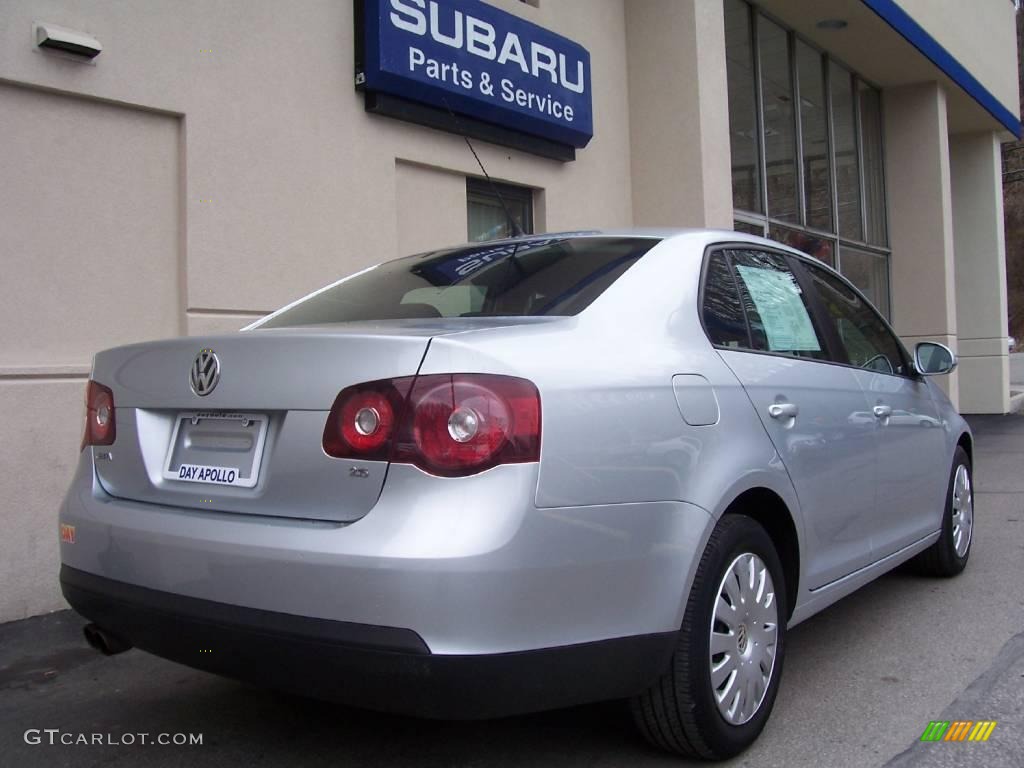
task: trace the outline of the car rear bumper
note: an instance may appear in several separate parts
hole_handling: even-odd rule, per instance
[[[429,478],[413,467],[393,466],[380,499],[369,514],[352,524],[177,508],[110,497],[98,482],[86,451],[59,514],[61,524],[74,527],[73,540],[61,542],[62,565],[135,591],[131,610],[121,610],[120,590],[88,589],[67,598],[83,615],[142,648],[196,666],[224,665],[225,674],[250,677],[232,666],[264,667],[268,682],[286,687],[291,674],[277,675],[277,645],[242,632],[248,650],[232,659],[199,657],[192,651],[210,629],[193,611],[169,611],[169,600],[195,600],[219,606],[218,612],[251,611],[250,617],[268,613],[289,619],[282,636],[295,639],[292,664],[319,665],[317,653],[298,652],[309,647],[344,650],[337,667],[348,675],[364,662],[371,678],[387,680],[386,667],[394,661],[400,677],[444,685],[455,670],[469,670],[498,691],[497,670],[508,669],[508,685],[530,686],[531,677],[517,668],[536,652],[580,673],[563,655],[578,655],[569,649],[629,646],[620,662],[632,668],[610,670],[636,681],[648,678],[646,660],[659,658],[644,639],[635,643],[619,639],[673,634],[678,631],[695,564],[711,526],[707,511],[678,501],[538,509],[534,504],[537,465],[505,465],[467,479]],[[180,622],[198,622],[184,648],[174,639]],[[364,644],[344,634],[320,637],[319,627],[333,633],[349,628],[372,639]],[[617,677],[605,689],[616,696],[630,687]],[[216,626],[226,645],[241,630]],[[383,636],[404,638],[395,648]],[[367,702],[389,708],[366,692]],[[601,650],[591,663],[604,663]],[[147,608],[150,596],[160,604]]]
[[[60,581],[65,598],[78,613],[143,650],[195,668],[291,692],[377,710],[448,719],[487,718],[633,695],[647,688],[667,666],[677,638],[672,632],[513,653],[480,655],[434,655],[413,630],[309,618],[218,603],[130,585],[61,566]]]

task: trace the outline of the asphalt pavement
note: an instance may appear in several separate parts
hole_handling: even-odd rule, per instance
[[[792,630],[780,693],[774,713],[759,742],[730,765],[768,767],[954,766],[1021,767],[1024,748],[1024,416],[976,417],[976,532],[970,565],[958,579],[934,580],[902,572],[891,573]],[[81,638],[82,620],[67,611],[0,626],[0,764],[15,766],[219,766],[240,765],[476,767],[485,766],[679,766],[686,762],[653,750],[636,735],[624,706],[615,702],[488,722],[444,723],[377,714],[265,691],[211,676],[134,651],[108,658],[94,653]],[[920,743],[919,738],[931,720],[994,720],[998,723],[987,743]],[[201,735],[202,744],[152,744],[163,735]]]

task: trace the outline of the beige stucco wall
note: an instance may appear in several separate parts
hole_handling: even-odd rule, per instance
[[[722,100],[727,91],[723,4],[701,0],[695,3],[672,0],[629,0],[626,8],[631,126],[631,155],[634,176],[633,199],[634,222],[639,226],[678,226],[732,228],[732,201],[728,112]]]
[[[961,411],[968,413],[1005,413],[1010,408],[1007,312],[1006,259],[1003,224],[1003,197],[1001,148],[997,137],[990,133],[954,135],[950,139],[951,181],[955,247],[955,274]]]
[[[153,338],[180,332],[179,228],[179,121],[176,117],[85,100],[71,96],[0,84],[0,168],[4,169],[0,195],[0,228],[5,265],[0,288],[0,328],[4,328],[4,342],[0,349],[0,367],[87,363],[81,351],[103,343],[123,343],[140,338]],[[145,286],[143,291],[122,291],[123,286]]]
[[[56,584],[59,565],[56,506],[66,490],[78,457],[78,447],[82,437],[84,380],[77,376],[66,378],[52,374],[44,377],[6,378],[0,382],[0,408],[5,415],[0,432],[0,465],[2,469],[0,513],[4,534],[0,538],[0,621],[15,619],[55,609],[63,605]]]
[[[888,89],[883,92],[889,232],[892,251],[890,270],[893,325],[910,350],[920,341],[937,341],[957,350],[956,297],[954,274],[954,248],[949,149],[945,91],[934,82]],[[955,404],[958,397],[958,373],[938,378]]]

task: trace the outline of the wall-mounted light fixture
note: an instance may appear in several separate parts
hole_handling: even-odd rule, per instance
[[[840,30],[844,29],[848,26],[848,22],[844,19],[833,18],[829,19],[825,19],[817,22],[816,27],[823,30]]]
[[[101,53],[103,47],[99,41],[85,33],[46,23],[36,23],[35,28],[35,35],[36,43],[40,48],[60,51],[92,59]]]

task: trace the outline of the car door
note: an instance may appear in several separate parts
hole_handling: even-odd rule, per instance
[[[737,245],[709,254],[703,294],[705,324],[719,353],[745,389],[790,476],[801,503],[805,533],[804,571],[808,586],[813,589],[833,581],[871,562],[871,523],[875,484],[874,423],[862,417],[870,409],[851,368],[832,364],[827,337],[822,334],[786,256],[777,253]],[[730,293],[743,309],[745,327],[738,333],[734,323],[719,323],[716,331],[708,315],[720,310]]]
[[[874,559],[880,559],[914,542],[939,528],[943,507],[949,470],[943,428],[937,407],[923,378],[916,375],[906,351],[881,316],[857,290],[837,276],[807,261],[801,261],[809,274],[811,288],[835,326],[844,353],[868,399],[878,442],[876,519],[873,541]]]

